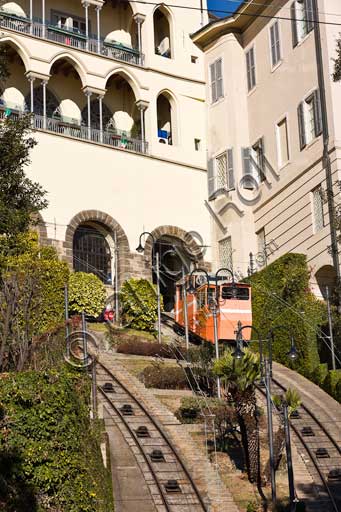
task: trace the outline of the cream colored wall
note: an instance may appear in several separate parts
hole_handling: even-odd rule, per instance
[[[109,214],[121,225],[128,237],[131,251],[137,246],[140,233],[145,230],[151,231],[161,225],[178,226],[186,231],[195,230],[202,236],[205,244],[209,246],[209,215],[202,206],[206,195],[206,173],[195,169],[164,162],[159,160],[85,142],[72,140],[40,132],[35,134],[38,144],[32,152],[32,163],[29,170],[30,177],[38,181],[48,192],[49,207],[41,213],[47,225],[49,238],[64,240],[66,227],[74,215],[83,210],[98,210]]]

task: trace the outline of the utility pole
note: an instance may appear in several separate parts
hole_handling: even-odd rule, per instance
[[[336,369],[335,352],[334,342],[333,335],[333,326],[332,322],[331,309],[329,292],[329,288],[330,287],[326,286],[326,293],[327,311],[328,315],[329,335],[330,345],[332,361],[332,369],[334,370]]]
[[[323,153],[322,162],[325,169],[328,210],[330,227],[331,241],[331,252],[337,280],[336,287],[338,312],[341,313],[341,277],[340,260],[338,250],[338,245],[335,218],[335,207],[331,163],[329,152],[329,136],[328,119],[324,78],[323,60],[319,19],[319,13],[317,0],[312,0],[313,12],[315,47],[318,81],[320,96],[322,121],[323,149]]]
[[[288,414],[288,404],[284,401],[282,405],[283,414],[284,418],[285,440],[286,448],[287,468],[288,474],[289,492],[290,500],[290,512],[294,512],[296,509],[296,502],[295,491],[293,470],[292,459],[291,447],[290,432],[290,428]]]

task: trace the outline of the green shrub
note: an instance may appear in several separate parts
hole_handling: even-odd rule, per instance
[[[90,273],[78,272],[70,274],[69,285],[69,308],[71,312],[80,314],[84,311],[88,315],[96,317],[100,315],[105,305],[106,294],[104,285],[96,275]]]
[[[306,256],[301,254],[288,253],[247,279],[252,286],[252,302],[253,324],[260,332],[263,337],[268,333],[269,329],[278,326],[284,326],[274,330],[275,340],[273,347],[274,358],[279,362],[287,366],[291,366],[305,375],[310,375],[319,363],[317,337],[319,328],[326,320],[326,306],[314,296],[309,287],[310,272],[307,265]],[[290,333],[293,334],[299,358],[293,363],[289,363],[287,355],[290,348]]]
[[[329,370],[328,374],[323,384],[323,389],[332,396],[336,398],[337,394],[336,390],[337,390],[338,383],[341,382],[341,369],[337,370]]]
[[[321,363],[315,368],[310,377],[312,381],[321,387],[323,387],[323,384],[328,374],[328,364],[326,363]]]
[[[143,331],[151,332],[155,330],[155,324],[157,320],[157,300],[155,286],[145,279],[135,279],[131,278],[123,283],[120,293],[120,300],[122,311],[122,317],[123,323],[130,326],[131,328]]]
[[[90,394],[90,384],[84,373],[79,373],[64,367],[61,371],[25,372],[7,374],[0,381],[0,392],[4,412],[0,424],[0,466],[1,476],[0,497],[1,509],[11,512],[23,512],[27,510],[75,512],[108,512],[113,509],[110,476],[103,466],[99,443],[99,433],[92,428],[89,417],[88,398]]]
[[[183,369],[179,367],[175,367],[165,366],[161,364],[154,364],[146,367],[144,369],[140,374],[140,378],[147,388],[168,389],[189,389],[189,385],[187,380],[186,375]]]
[[[337,401],[341,403],[341,380],[339,380],[337,384],[336,384],[334,397]]]

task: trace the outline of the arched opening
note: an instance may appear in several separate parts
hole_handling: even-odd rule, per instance
[[[9,112],[22,112],[28,110],[28,106],[26,103],[25,99],[29,91],[29,84],[25,74],[26,69],[22,59],[14,47],[6,43],[0,47],[4,50],[7,63],[8,75],[5,79],[3,84],[0,84],[1,89],[0,108],[5,109]]]
[[[327,298],[327,289],[328,287],[329,296],[332,301],[335,290],[337,278],[335,270],[333,266],[329,265],[325,265],[316,272],[315,277],[319,290],[320,295],[325,299]]]
[[[47,117],[51,118],[58,110],[60,102],[52,92],[47,87],[46,94],[46,113]],[[42,85],[34,88],[34,113],[42,116],[44,115],[43,96],[43,90]],[[30,94],[26,96],[26,104],[30,106]]]
[[[81,111],[86,102],[84,94],[82,91],[82,81],[72,61],[65,58],[60,58],[52,65],[50,73],[51,77],[49,81],[49,88],[58,92],[60,100],[58,108],[53,113],[53,118],[63,123],[80,127],[82,118]]]
[[[156,250],[159,254],[160,268],[160,290],[163,297],[164,307],[165,311],[170,312],[173,310],[175,301],[175,285],[182,275],[182,268],[184,267],[186,274],[191,266],[191,260],[190,256],[186,250],[184,250],[183,243],[179,238],[165,235],[159,238],[158,238],[153,248],[153,261],[155,261],[155,256]],[[156,272],[153,266],[153,283],[156,284]]]
[[[128,146],[129,144],[129,139],[141,139],[141,128],[140,115],[136,105],[136,100],[134,92],[128,81],[120,74],[118,73],[111,76],[106,83],[107,92],[105,96],[105,101],[108,109],[112,114],[110,119],[106,126],[106,131],[111,133],[122,141],[122,137],[126,138]]]
[[[73,241],[73,266],[74,270],[88,273],[92,273],[99,277],[104,284],[112,285],[113,273],[112,259],[113,249],[113,241],[105,227],[97,223],[89,222],[79,225],[74,234]]]
[[[128,49],[133,48],[137,48],[137,34],[136,25],[133,19],[133,12],[129,2],[120,0],[105,1],[101,18],[101,31],[104,36],[104,42],[107,47],[113,46],[115,48],[119,46],[124,47]]]
[[[164,7],[160,6],[155,11],[153,16],[154,28],[154,42],[155,54],[159,55],[166,58],[172,58],[171,31],[169,18],[169,14]]]
[[[163,144],[173,145],[175,141],[174,140],[174,109],[172,108],[171,99],[167,93],[161,93],[157,99],[157,134],[159,142]]]
[[[99,104],[98,100],[92,100],[90,107],[90,115],[91,127],[98,130],[100,129],[100,111]],[[102,114],[103,130],[108,131],[108,125],[109,127],[113,115],[111,111],[104,102],[102,105]],[[88,125],[88,110],[86,105],[82,111],[82,120],[83,124]]]
[[[13,17],[18,18],[27,18],[27,16],[24,10],[20,5],[15,2],[6,2],[6,3],[0,6],[0,12]]]

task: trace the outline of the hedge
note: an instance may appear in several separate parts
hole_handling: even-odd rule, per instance
[[[90,424],[88,400],[90,393],[89,381],[84,375],[64,366],[60,371],[25,372],[4,374],[0,380],[0,394],[2,398],[0,426],[0,509],[9,512],[23,512],[28,510],[45,511],[56,510],[66,512],[113,512],[112,494],[109,473],[103,466],[99,444],[99,435]]]
[[[124,324],[134,329],[144,331],[151,332],[155,331],[155,324],[157,320],[157,299],[155,286],[145,279],[137,279],[131,278],[123,283],[120,293],[120,302],[122,310],[122,320]]]
[[[251,276],[247,280],[252,286],[252,300],[253,324],[261,333],[262,337],[266,336],[270,328],[281,326],[285,327],[274,330],[275,338],[273,349],[274,358],[279,362],[287,366],[291,366],[305,375],[310,375],[319,364],[319,359],[317,337],[319,326],[325,322],[326,316],[325,304],[314,296],[309,287],[310,272],[307,265],[306,256],[301,254],[287,253],[262,270]],[[292,332],[298,353],[298,359],[293,363],[289,363],[287,355],[290,349],[290,336]]]

